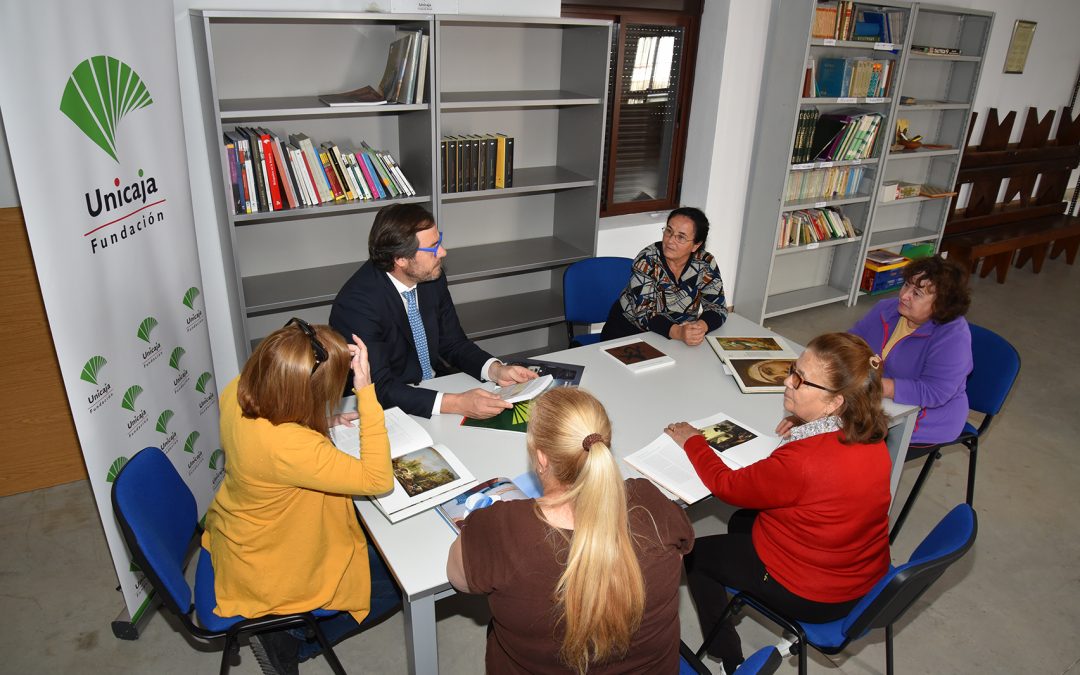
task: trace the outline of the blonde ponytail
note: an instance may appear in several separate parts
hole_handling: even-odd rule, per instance
[[[533,458],[540,449],[548,459],[548,469],[567,490],[557,498],[546,502],[549,506],[570,505],[574,516],[574,527],[565,569],[555,588],[555,602],[561,613],[564,634],[560,652],[561,659],[576,672],[585,674],[590,664],[617,660],[626,653],[642,619],[645,597],[644,579],[633,546],[628,520],[624,482],[609,446],[611,434],[610,423],[603,407],[594,397],[581,389],[561,388],[546,393],[535,401],[531,412],[527,444]]]

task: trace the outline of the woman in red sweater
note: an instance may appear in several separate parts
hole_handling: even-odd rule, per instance
[[[829,622],[845,616],[887,570],[889,564],[888,527],[890,460],[886,446],[887,418],[882,409],[881,361],[861,338],[845,333],[828,333],[812,340],[785,380],[784,407],[788,414],[776,429],[784,440],[769,458],[734,472],[723,463],[695,428],[684,422],[669,425],[665,431],[684,449],[705,485],[721,500],[743,508],[729,519],[728,534],[699,539],[692,553],[684,559],[689,587],[705,635],[712,629],[727,603],[725,585],[748,592],[782,613],[800,621]],[[723,661],[726,672],[731,673],[743,660],[739,638],[729,617],[707,653]]]

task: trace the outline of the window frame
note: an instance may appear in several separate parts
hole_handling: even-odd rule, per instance
[[[612,56],[615,63],[609,72],[615,81],[609,84],[608,108],[605,112],[605,136],[608,126],[613,131],[605,149],[601,188],[602,192],[600,217],[605,217],[670,210],[680,205],[689,116],[692,100],[698,41],[703,5],[702,0],[685,0],[680,3],[662,3],[658,0],[642,3],[653,7],[629,6],[596,0],[590,4],[562,3],[562,14],[567,17],[602,19],[610,20],[617,25],[617,47]],[[667,181],[666,198],[659,199],[614,203],[615,173],[619,141],[618,136],[620,113],[618,102],[622,100],[623,86],[622,75],[625,64],[626,24],[675,26],[684,29],[684,43],[680,59],[674,131]],[[660,9],[660,4],[679,4],[682,9]]]

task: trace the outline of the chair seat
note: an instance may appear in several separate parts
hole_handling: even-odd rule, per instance
[[[216,606],[215,579],[214,571],[209,552],[204,548],[200,548],[196,574],[194,599],[196,614],[201,625],[206,629],[222,633],[226,632],[234,625],[249,618],[242,616],[221,617],[213,611]],[[315,609],[310,613],[319,618],[332,616],[338,613],[338,610]]]

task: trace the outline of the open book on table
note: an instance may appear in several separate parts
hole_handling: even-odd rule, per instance
[[[475,484],[475,478],[458,458],[444,445],[434,443],[432,438],[422,427],[399,408],[385,410],[385,422],[389,437],[394,477],[394,486],[391,492],[378,496],[369,497],[390,522],[394,523],[434,507],[449,497],[457,495]],[[331,428],[331,438],[339,449],[355,457],[360,457],[359,428],[350,424]]]
[[[460,533],[460,524],[473,511],[487,507],[499,501],[508,501],[541,497],[542,491],[537,476],[530,471],[512,480],[504,477],[492,478],[465,491],[437,506],[436,510],[446,521],[455,532]]]
[[[661,433],[656,439],[640,450],[626,457],[625,461],[640,473],[689,505],[710,495],[708,488],[703,484],[682,448],[665,433]],[[779,440],[775,435],[761,433],[721,413],[695,422],[690,423],[702,432],[709,444],[724,463],[733,469],[739,469],[768,457],[778,445]]]
[[[730,358],[796,358],[797,354],[792,350],[782,338],[771,336],[730,336],[708,335],[706,341],[722,361],[727,364]]]

